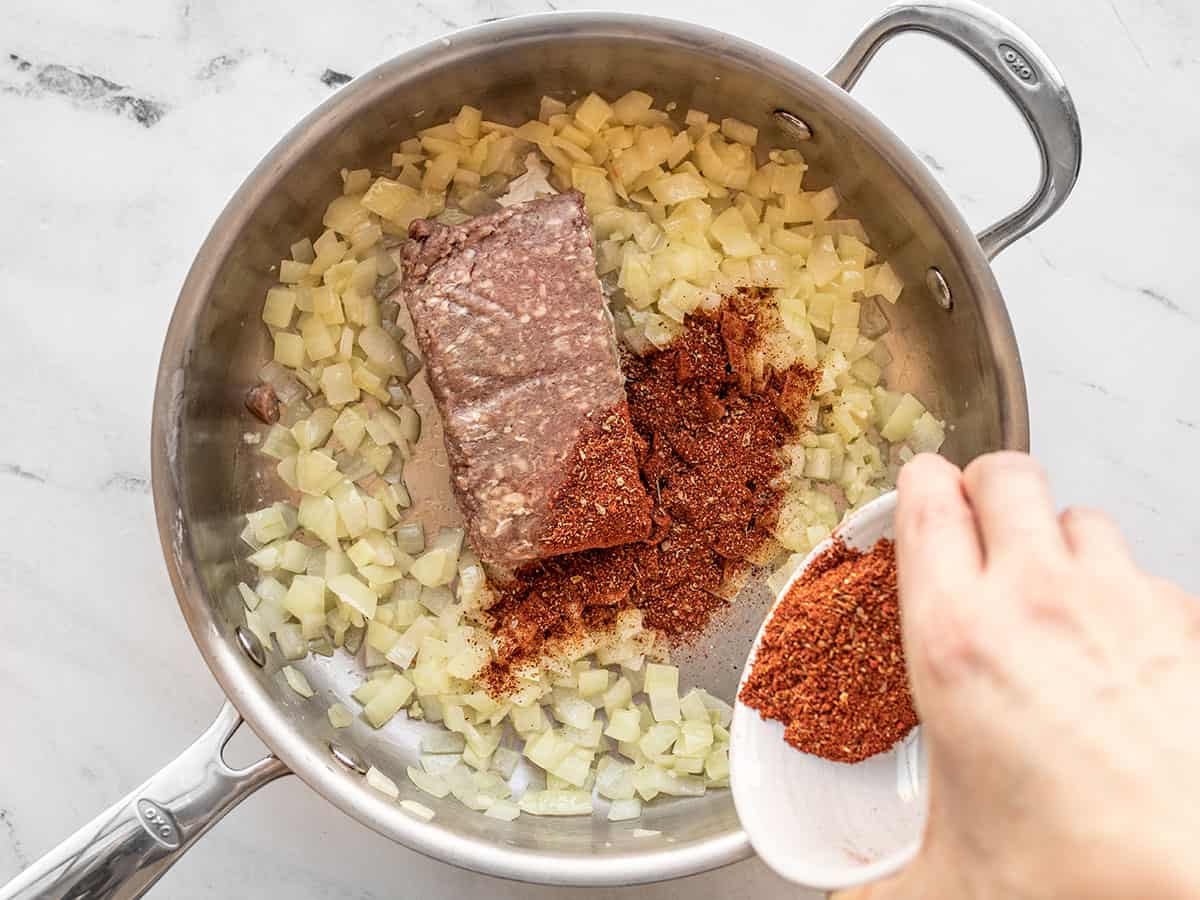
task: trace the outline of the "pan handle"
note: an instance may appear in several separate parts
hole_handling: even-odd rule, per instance
[[[987,72],[1021,112],[1037,144],[1041,160],[1041,180],[1032,197],[1016,211],[986,229],[976,237],[989,260],[1014,241],[1032,231],[1059,208],[1073,188],[1080,169],[1082,147],[1081,130],[1075,106],[1062,77],[1045,53],[1019,28],[996,13],[968,0],[926,0],[915,3],[901,3],[887,8],[867,26],[825,76],[849,92],[877,51],[891,38],[904,31],[922,31],[962,50]]]
[[[155,775],[0,888],[0,900],[84,900],[90,898],[125,900],[142,896],[188,848],[227,812],[262,785],[290,772],[284,764],[271,755],[243,769],[231,769],[223,760],[222,751],[243,720],[231,703],[226,702],[212,725],[192,745]]]

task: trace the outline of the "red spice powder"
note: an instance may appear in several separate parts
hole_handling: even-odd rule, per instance
[[[651,504],[637,475],[636,450],[640,439],[632,430],[626,402],[622,402],[597,416],[574,447],[575,459],[568,480],[551,496],[546,524],[539,539],[544,554],[551,556],[578,550],[582,547],[608,547],[647,537],[652,529],[650,517]]]
[[[785,740],[796,749],[838,762],[855,763],[888,750],[918,723],[909,690],[902,644],[893,542],[883,539],[865,554],[838,541],[812,562],[772,612],[740,699],[765,717],[785,723]]]
[[[521,568],[510,581],[494,586],[490,612],[497,656],[483,676],[495,694],[512,688],[511,668],[541,655],[549,646],[611,624],[620,610],[633,606],[642,609],[646,626],[675,641],[701,632],[714,611],[725,605],[753,564],[759,564],[781,501],[782,444],[795,432],[790,406],[801,393],[806,403],[819,376],[799,366],[781,374],[764,367],[757,347],[756,314],[770,291],[744,288],[726,300],[718,314],[689,317],[685,331],[669,348],[639,357],[628,353],[623,360],[630,419],[639,438],[639,473],[652,502],[653,532],[648,541],[554,557]]]

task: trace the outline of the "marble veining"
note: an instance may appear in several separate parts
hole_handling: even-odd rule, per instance
[[[11,52],[8,57],[15,75],[0,82],[0,90],[34,98],[46,94],[56,94],[71,100],[81,107],[95,107],[130,118],[144,127],[154,126],[168,110],[162,103],[130,93],[128,88],[97,74],[72,69],[58,63],[36,64]]]
[[[692,19],[745,37],[822,70],[885,0],[808,4],[771,0],[727,5],[616,0],[353,0],[333,5],[261,0],[8,0],[0,33],[0,297],[0,384],[0,499],[0,604],[6,622],[0,676],[5,722],[0,788],[0,883],[175,756],[208,725],[222,698],[183,625],[165,572],[149,489],[149,420],[159,348],[179,286],[210,225],[243,177],[286,130],[331,92],[385,58],[455,28],[523,12],[599,7]],[[1200,408],[1195,389],[1200,329],[1193,246],[1200,220],[1200,122],[1193,113],[1200,70],[1200,7],[1189,0],[992,0],[1046,48],[1074,92],[1085,136],[1083,173],[1074,195],[1049,224],[1003,252],[993,265],[1008,302],[1029,389],[1034,452],[1047,464],[1059,501],[1110,508],[1145,566],[1200,591],[1200,484],[1187,466],[1200,456]],[[153,896],[194,900],[217,897],[382,898],[398,896],[632,900],[816,898],[784,884],[757,861],[651,888],[570,891],[494,881],[425,859],[358,826],[292,778],[271,784],[224,820],[165,877]],[[924,38],[905,36],[881,52],[854,93],[914,148],[978,229],[1020,205],[1036,178],[1035,157],[1015,111],[961,56]],[[253,738],[238,735],[247,759],[257,752]]]

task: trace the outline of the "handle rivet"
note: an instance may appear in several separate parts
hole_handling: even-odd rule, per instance
[[[331,742],[328,745],[330,753],[334,760],[347,769],[358,772],[360,774],[366,774],[367,768],[353,751],[348,749],[337,743]]]
[[[1027,80],[1032,77],[1032,70],[1028,67],[1023,67],[1020,72],[1021,77]]]
[[[1004,55],[1005,60],[1008,62],[1014,62],[1017,60],[1017,56],[1015,52],[1009,49]]]
[[[937,303],[942,309],[951,310],[953,306],[953,298],[948,284],[939,269],[931,266],[927,271],[925,280],[927,287]]]
[[[242,626],[238,626],[235,631],[237,641],[242,650],[252,662],[260,668],[264,667],[266,663],[266,657],[262,646],[257,636]]]
[[[809,125],[802,119],[789,111],[777,108],[772,114],[784,132],[796,140],[807,141],[812,139],[813,133]]]

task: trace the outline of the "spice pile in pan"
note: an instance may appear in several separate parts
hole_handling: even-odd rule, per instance
[[[838,541],[814,560],[775,608],[739,698],[765,717],[785,723],[785,740],[796,749],[838,762],[855,763],[888,750],[917,724],[908,685],[901,635],[893,542],[882,539],[865,554]]]
[[[756,319],[763,305],[770,302],[768,291],[746,287],[726,297],[717,313],[690,316],[685,331],[668,349],[637,356],[627,352],[624,362],[630,417],[640,440],[640,474],[653,505],[654,533],[648,541],[550,558],[520,569],[511,583],[494,585],[495,601],[490,607],[497,652],[484,677],[496,693],[512,682],[511,667],[539,658],[555,642],[571,641],[614,623],[618,612],[633,605],[642,611],[644,624],[669,640],[701,632],[714,611],[724,605],[768,543],[782,495],[783,446],[796,430],[786,411],[806,405],[819,375],[798,364],[779,374],[766,369],[756,377],[747,361],[757,348]]]

